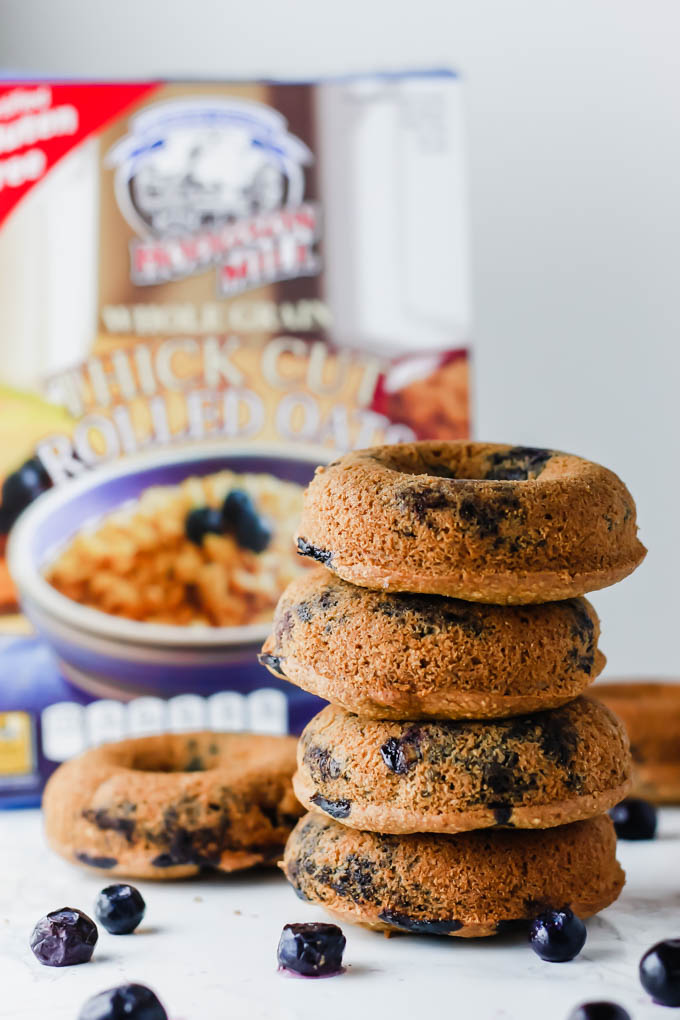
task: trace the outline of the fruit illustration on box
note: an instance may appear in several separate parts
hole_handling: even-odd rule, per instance
[[[35,394],[0,386],[0,478],[4,479],[33,454],[36,445],[40,440],[54,432],[70,432],[74,421],[67,411]]]
[[[7,534],[20,513],[39,495],[52,485],[44,468],[34,454],[36,443],[52,432],[69,432],[72,420],[67,412],[35,395],[0,386],[0,481],[2,485],[0,507],[0,613],[15,609],[16,603],[15,589],[6,566],[4,555]]]

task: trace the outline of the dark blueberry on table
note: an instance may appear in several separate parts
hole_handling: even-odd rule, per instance
[[[259,514],[249,495],[245,491],[236,489],[227,494],[223,506],[222,515],[225,528],[233,532],[239,545],[256,553],[262,553],[267,547],[271,539],[271,530]]]
[[[44,965],[58,967],[75,965],[87,962],[91,959],[98,936],[97,926],[86,914],[76,909],[65,907],[50,913],[38,921],[30,937],[30,946],[37,959]]]
[[[657,811],[654,805],[644,800],[636,798],[627,798],[611,809],[609,813],[613,821],[616,832],[618,838],[626,840],[650,840],[655,837],[657,828]]]
[[[125,884],[116,884],[104,888],[98,895],[95,906],[95,912],[96,920],[111,934],[119,935],[132,933],[141,922],[145,914],[146,904],[141,894],[135,887]]]
[[[148,987],[138,984],[127,984],[104,991],[94,996],[87,1001],[79,1013],[78,1020],[168,1020],[167,1013],[155,994]]]
[[[40,460],[35,457],[28,460],[18,469],[6,477],[2,486],[2,506],[6,513],[17,515],[39,496],[52,486],[51,480]]]
[[[533,949],[541,959],[551,962],[565,962],[571,960],[579,954],[586,941],[586,929],[584,923],[567,907],[559,910],[547,910],[532,921],[530,928],[529,941]]]
[[[667,1006],[675,1007],[680,1006],[680,939],[671,939],[658,943],[645,953],[640,962],[639,969],[640,982],[655,1002]]]
[[[567,1020],[631,1020],[630,1014],[623,1008],[617,1004],[610,1002],[601,1001],[595,1002],[585,1003],[573,1010],[569,1015]]]
[[[209,507],[201,507],[190,510],[185,520],[185,532],[188,539],[199,546],[207,534],[223,534],[223,528],[220,510]]]
[[[328,923],[293,923],[284,926],[278,946],[277,957],[279,968],[310,977],[339,974],[342,969],[342,958],[346,942],[343,932],[337,925]]]

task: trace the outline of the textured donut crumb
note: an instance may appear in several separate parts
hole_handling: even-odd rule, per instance
[[[453,832],[497,826],[522,828],[554,826],[599,814],[618,803],[627,794],[631,779],[631,763],[625,731],[614,715],[599,702],[583,696],[559,709],[497,721],[441,721],[403,722],[367,720],[333,705],[325,708],[309,723],[300,739],[294,789],[300,801],[354,828],[386,833]]]
[[[432,593],[497,604],[527,604],[567,598],[613,584],[634,570],[647,552],[637,538],[635,505],[627,488],[614,473],[587,460],[557,451],[460,441],[427,441],[352,452],[317,472],[307,491],[298,534],[299,551],[318,560],[349,582],[368,588]]]
[[[46,834],[49,845],[65,859],[111,874],[133,877],[170,879],[190,876],[205,868],[227,871],[276,862],[301,810],[292,790],[291,778],[295,765],[295,738],[246,734],[202,732],[133,739],[91,750],[59,767],[48,783],[42,800]]]
[[[361,715],[376,718],[480,718],[509,716],[561,705],[580,694],[595,679],[606,662],[598,648],[599,620],[592,606],[583,598],[526,607],[481,605],[432,595],[384,594],[356,587],[338,578],[324,568],[317,568],[289,585],[277,605],[273,632],[264,645],[261,661],[278,676]]]
[[[321,906],[342,919],[381,930],[473,937],[500,933],[550,907],[570,906],[579,916],[588,917],[614,902],[623,887],[625,876],[616,859],[616,838],[611,821],[606,815],[547,830],[473,832],[454,835],[388,835],[352,830],[312,813],[299,821],[288,842],[282,867],[299,898]]]

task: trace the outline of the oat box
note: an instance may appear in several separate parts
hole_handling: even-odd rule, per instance
[[[54,764],[97,742],[167,729],[298,730],[316,707],[313,697],[286,690],[256,662],[282,587],[304,567],[291,541],[303,490],[316,465],[347,449],[419,438],[466,437],[470,430],[468,269],[460,81],[449,71],[428,71],[295,83],[0,81],[0,629],[4,634],[0,657],[0,796],[7,803],[31,802]]]

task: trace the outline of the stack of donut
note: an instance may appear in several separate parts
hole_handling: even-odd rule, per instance
[[[283,869],[299,896],[345,919],[378,929],[467,936],[494,935],[547,909],[567,906],[586,917],[614,902],[625,880],[615,855],[615,834],[607,812],[630,788],[631,766],[627,737],[614,714],[584,693],[603,668],[597,615],[582,593],[613,584],[634,570],[646,553],[637,539],[635,503],[617,475],[595,464],[557,451],[440,440],[354,452],[317,471],[307,493],[297,542],[301,553],[323,564],[292,583],[284,593],[260,660],[277,675],[331,702],[308,725],[299,741],[295,793],[309,812],[297,825],[286,846]]]

